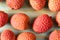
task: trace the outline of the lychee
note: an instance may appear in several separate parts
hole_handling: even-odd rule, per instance
[[[24,0],[6,0],[6,4],[11,8],[16,10],[22,7],[24,3]]]
[[[49,0],[48,5],[49,9],[54,12],[60,11],[60,0]]]
[[[50,40],[60,40],[60,30],[55,30],[50,34],[49,39]]]
[[[1,40],[15,40],[15,34],[10,30],[4,30],[1,34]]]
[[[0,11],[0,27],[4,26],[8,21],[8,14],[2,11]]]
[[[33,33],[29,32],[24,32],[20,34],[19,34],[17,38],[17,40],[36,40],[36,37]]]
[[[56,21],[58,24],[59,27],[60,25],[60,10],[56,15]]]
[[[29,18],[26,14],[20,13],[13,15],[11,19],[11,24],[13,27],[14,28],[18,30],[23,30],[28,29],[29,22]]]
[[[33,30],[38,33],[43,33],[47,31],[51,28],[52,28],[53,24],[53,22],[51,18],[51,16],[50,18],[47,14],[43,14],[39,16],[35,19],[33,26]]]
[[[40,10],[45,6],[46,0],[29,0],[30,4],[31,5],[33,9],[38,10],[36,11]]]

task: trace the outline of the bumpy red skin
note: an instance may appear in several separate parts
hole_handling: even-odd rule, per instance
[[[50,10],[54,12],[60,11],[60,0],[49,0],[48,5]]]
[[[56,16],[56,21],[58,24],[59,27],[60,25],[60,11],[59,11]]]
[[[11,24],[15,29],[20,30],[24,30],[28,29],[29,22],[29,18],[26,14],[20,13],[13,15],[11,19]]]
[[[17,38],[17,40],[36,40],[36,37],[33,33],[29,32],[24,32],[20,34],[19,34]]]
[[[36,11],[40,10],[45,6],[46,0],[28,0],[30,1],[30,5],[31,5],[33,9],[38,10]]]
[[[15,40],[15,34],[10,30],[4,30],[1,34],[1,40]]]
[[[11,8],[15,10],[16,10],[22,7],[24,3],[24,0],[6,0],[7,5]]]
[[[50,34],[49,39],[50,40],[60,40],[60,30],[55,30]]]
[[[4,26],[8,21],[8,14],[4,13],[6,12],[0,11],[0,27]]]
[[[38,33],[43,33],[47,31],[52,27],[53,23],[51,18],[46,14],[43,14],[39,16],[35,19],[33,26],[33,30]]]

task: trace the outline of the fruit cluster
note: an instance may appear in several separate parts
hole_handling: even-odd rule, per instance
[[[38,16],[34,21],[34,23],[33,23],[33,29],[36,33],[43,33],[46,32],[53,27],[53,20],[52,20],[52,17],[47,15],[47,14],[42,14]],[[29,28],[30,19],[29,16],[23,13],[17,13],[17,14],[15,14],[11,17],[10,22],[13,28],[17,29],[17,30],[25,30]],[[9,30],[6,30],[6,31],[2,32],[2,34],[1,34],[1,40],[15,40],[15,36],[14,33]],[[20,40],[21,39],[21,40],[24,40],[25,39],[25,40],[28,40],[29,39],[29,40],[36,40],[36,37],[34,35],[28,32],[25,32],[21,34],[18,37],[17,40]],[[3,27],[8,22],[8,14],[2,11],[0,11],[0,27]],[[56,21],[58,23],[58,26],[60,26],[60,12],[57,13],[57,15],[56,15]],[[52,35],[56,35],[56,34],[54,34],[54,32],[52,33]],[[50,36],[49,40],[51,40],[51,36]],[[28,35],[31,35],[29,36],[30,38],[28,38]],[[33,38],[30,37],[30,36],[32,36]],[[52,36],[53,38],[54,36]],[[10,37],[10,36],[12,36]],[[27,37],[25,38],[25,37]],[[59,31],[58,31],[59,32]],[[23,39],[24,38],[24,39]],[[31,39],[30,38],[31,38]]]
[[[52,17],[48,16],[50,15],[44,14],[42,14],[38,16],[34,21],[32,29],[37,33],[42,33],[46,32],[53,27],[53,22]],[[30,19],[29,16],[23,13],[18,13],[16,14],[15,14],[11,17],[10,22],[10,23],[14,29],[15,28],[17,30],[25,30],[29,28]],[[1,35],[1,40],[32,40],[36,40],[36,37],[33,33],[29,32],[24,32],[18,35],[17,39],[16,38],[15,34],[10,30],[6,30],[2,32]],[[15,10],[19,9],[20,8],[24,5],[24,0],[6,0],[6,4],[11,8]],[[33,9],[37,10],[41,10],[45,5],[46,4],[46,0],[29,0],[29,2]],[[60,0],[49,0],[48,5],[49,9],[54,12],[60,11]],[[8,14],[2,11],[0,11],[0,28],[4,26],[8,21]],[[60,30],[56,30],[52,32],[49,37],[49,40],[60,40]],[[58,12],[55,19],[57,20],[55,21],[59,24],[57,25],[60,26],[60,12]]]
[[[41,14],[43,15],[39,15],[35,20],[33,24],[33,30],[38,33],[43,33],[50,29],[51,27],[52,29],[53,23],[52,18],[47,15],[48,14]],[[13,28],[17,29],[18,30],[25,30],[29,28],[30,20],[29,16],[23,13],[19,13],[15,14],[11,17],[10,22]],[[0,27],[3,27],[8,21],[8,14],[2,11],[0,11]],[[57,22],[59,22],[59,17],[57,15],[56,19],[58,19]],[[59,15],[59,14],[58,13],[58,15]]]
[[[29,32],[24,32],[20,34],[16,37],[16,35],[10,30],[5,30],[1,33],[0,38],[1,36],[1,40],[36,40],[36,37],[33,33]]]
[[[33,9],[38,11],[39,10],[43,9],[44,8],[46,4],[46,0],[27,0],[27,2],[29,2],[31,6]],[[6,0],[6,4],[12,9],[16,10],[21,8],[24,4],[24,3],[26,0]],[[60,11],[60,0],[48,0],[48,7],[51,11],[55,12]]]

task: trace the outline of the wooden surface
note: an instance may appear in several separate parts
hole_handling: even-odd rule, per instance
[[[32,25],[34,18],[35,18],[39,15],[44,14],[44,13],[50,15],[48,16],[52,16],[54,23],[53,27],[45,33],[38,34],[34,32],[33,31],[30,27],[30,29],[21,31],[20,29],[20,31],[13,28],[10,24],[10,22],[5,25],[4,27],[0,28],[0,32],[1,32],[6,29],[10,29],[11,30],[17,35],[22,32],[31,32],[35,34],[37,38],[37,40],[48,40],[48,37],[51,32],[52,31],[56,29],[60,29],[58,26],[57,28],[57,23],[56,25],[54,18],[55,20],[55,16],[57,12],[55,13],[56,12],[52,12],[47,8],[43,8],[43,9],[39,11],[34,11],[36,10],[32,9],[32,7],[25,4],[21,9],[17,10],[13,10],[8,7],[5,2],[0,2],[0,10],[4,11],[9,14],[9,16],[10,18],[13,14],[21,12],[27,14],[30,18],[30,23],[31,21],[30,26],[31,28],[32,26]]]

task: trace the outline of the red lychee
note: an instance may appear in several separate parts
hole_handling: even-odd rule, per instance
[[[8,21],[8,14],[2,11],[0,11],[0,27],[4,26]]]
[[[51,18],[46,14],[43,14],[39,16],[35,19],[33,26],[33,30],[38,33],[42,33],[47,31],[53,26],[53,22]]]
[[[50,34],[49,39],[50,40],[60,40],[60,30],[55,30]]]
[[[59,27],[60,25],[60,11],[59,11],[56,16],[56,20],[58,24]]]
[[[15,34],[10,30],[4,30],[1,34],[1,40],[15,40]]]
[[[40,10],[45,6],[46,0],[29,0],[30,4],[31,5],[33,9],[38,10]]]
[[[24,3],[24,0],[6,0],[7,5],[11,8],[16,10],[22,7]]]
[[[17,40],[36,40],[36,37],[33,33],[29,32],[24,32],[20,34],[19,34],[17,38]]]
[[[29,22],[29,18],[26,14],[20,13],[13,15],[11,19],[11,24],[15,29],[20,30],[24,30],[28,28]]]

